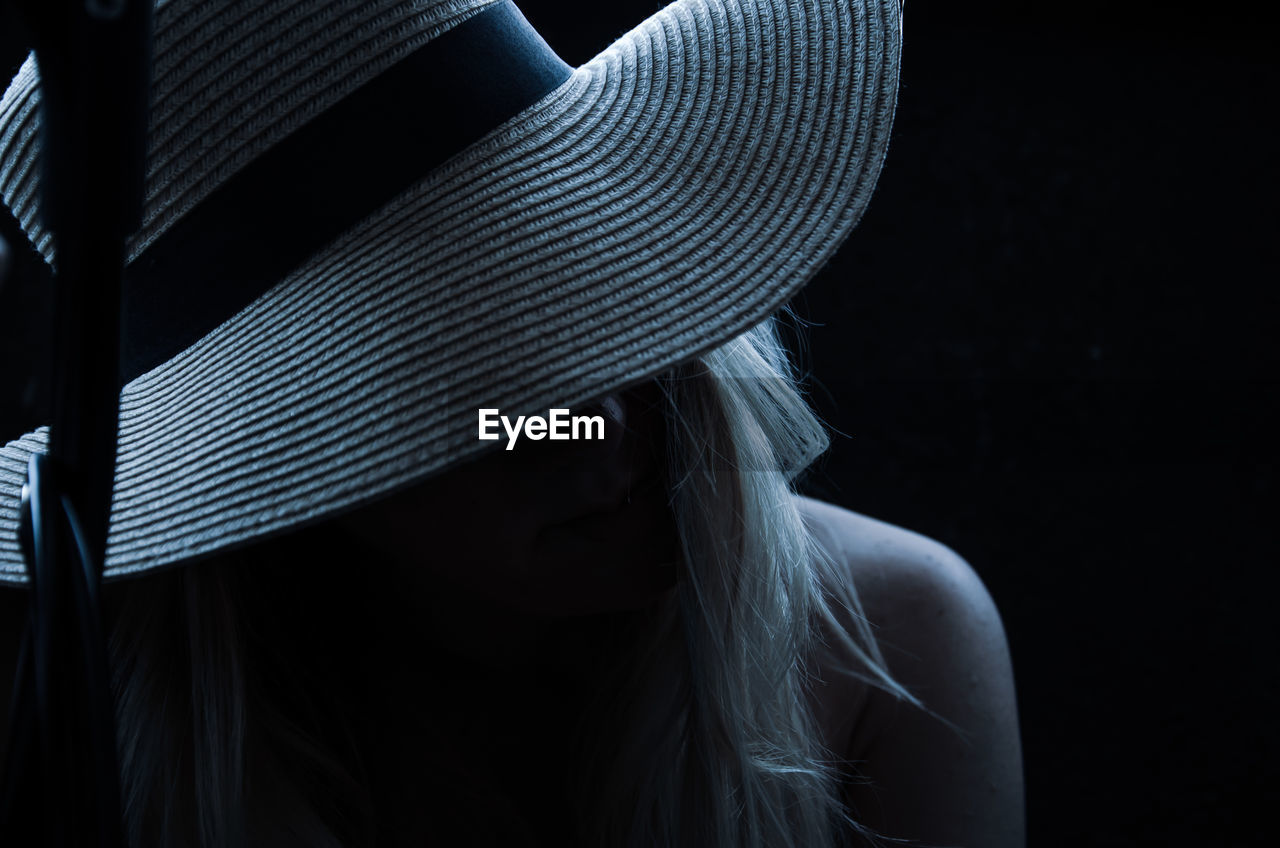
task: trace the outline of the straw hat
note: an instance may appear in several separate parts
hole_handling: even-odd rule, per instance
[[[284,0],[259,4],[162,0],[157,4],[146,218],[129,251],[117,469],[106,572],[108,579],[182,562],[334,515],[413,484],[494,444],[476,438],[479,407],[514,415],[577,405],[654,376],[740,333],[778,308],[829,259],[865,210],[885,154],[898,85],[899,0],[677,0],[575,70],[564,64],[506,0]],[[38,217],[38,73],[29,59],[0,102],[0,195],[46,260],[57,258]],[[46,443],[40,430],[0,449],[0,582],[25,582],[16,536],[17,509],[28,456]]]

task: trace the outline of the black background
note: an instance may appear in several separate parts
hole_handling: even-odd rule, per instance
[[[843,435],[806,485],[816,495],[937,538],[961,552],[982,575],[1002,611],[1014,655],[1022,718],[1032,846],[1246,846],[1275,844],[1269,814],[1280,805],[1276,580],[1276,322],[1276,50],[1247,5],[1178,2],[1114,4],[927,3],[907,3],[904,67],[894,140],[876,198],[852,239],[794,305],[808,321],[813,401]],[[628,0],[524,0],[522,9],[570,63],[580,63],[661,4]],[[8,30],[0,31],[5,66],[20,55]]]

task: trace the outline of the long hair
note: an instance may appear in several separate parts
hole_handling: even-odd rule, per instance
[[[809,704],[817,655],[844,657],[844,672],[909,699],[888,675],[849,581],[838,578],[806,527],[797,508],[792,481],[828,446],[825,432],[802,396],[772,319],[662,377],[666,408],[667,481],[683,559],[677,589],[643,615],[578,741],[579,839],[585,845],[731,848],[839,845],[862,829],[845,814],[839,783],[838,752],[826,751]],[[150,578],[151,588],[121,586],[112,635],[125,812],[129,842],[205,848],[246,844],[365,845],[372,802],[350,729],[341,727],[342,708],[311,678],[299,656],[321,651],[316,640],[298,638],[299,621],[281,622],[280,592],[260,591],[254,569],[209,563]],[[242,561],[288,556],[268,545],[238,555]],[[353,681],[339,700],[362,687]]]
[[[824,749],[808,700],[817,656],[845,658],[841,672],[910,699],[888,675],[851,583],[838,574],[803,522],[794,496],[793,479],[828,448],[827,434],[800,393],[792,365],[772,319],[675,371],[667,380],[668,460],[673,508],[686,566],[673,602],[657,616],[625,688],[617,754],[595,785],[602,786],[587,844],[627,846],[825,846],[865,832],[844,810],[839,787],[838,753]]]

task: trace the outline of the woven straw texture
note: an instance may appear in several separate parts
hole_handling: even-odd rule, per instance
[[[900,30],[897,0],[680,0],[654,15],[578,70],[563,85],[456,156],[312,258],[239,314],[175,358],[130,383],[122,393],[118,463],[106,573],[109,579],[183,562],[327,517],[399,490],[493,445],[475,438],[478,407],[519,414],[579,404],[653,376],[740,333],[779,307],[829,258],[865,210],[884,157],[896,91]],[[378,70],[487,4],[293,2],[275,25],[209,2],[181,15],[157,12],[156,108],[146,221],[135,254],[228,175]],[[50,255],[33,218],[33,71],[25,67],[0,105],[0,193]],[[38,431],[0,449],[0,582],[25,581],[16,539],[17,504],[28,456],[46,441]],[[287,59],[257,60],[246,36],[276,27],[292,36]],[[350,34],[361,15],[368,15],[361,41]]]

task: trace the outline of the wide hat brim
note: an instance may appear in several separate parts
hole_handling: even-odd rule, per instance
[[[486,406],[514,415],[575,406],[648,379],[731,338],[778,309],[830,258],[866,209],[885,155],[897,90],[900,25],[898,0],[822,2],[679,0],[651,17],[573,73],[564,84],[454,157],[297,268],[272,289],[181,354],[129,383],[122,392],[116,478],[105,577],[112,579],[192,560],[330,517],[410,486],[493,445],[477,439],[477,410]],[[41,430],[0,449],[0,583],[27,580],[17,541],[18,503],[29,457],[46,443]]]

